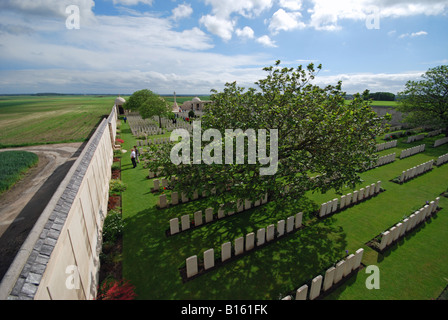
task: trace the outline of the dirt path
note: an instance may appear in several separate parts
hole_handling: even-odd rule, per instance
[[[83,143],[71,143],[67,144],[62,144],[35,146],[7,149],[1,149],[0,152],[11,150],[22,150],[32,152],[39,156],[39,160],[38,165],[29,170],[23,179],[18,182],[9,190],[0,196],[0,279],[3,277],[28,234],[33,227],[35,223],[72,165],[81,152],[84,145]]]

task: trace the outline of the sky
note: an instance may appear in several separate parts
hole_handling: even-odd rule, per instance
[[[282,66],[295,67],[312,63],[323,66],[314,81],[318,86],[335,85],[342,80],[342,88],[347,94],[360,93],[367,89],[371,92],[401,92],[408,80],[419,80],[428,69],[448,63],[448,0],[193,0],[0,0],[0,94],[25,94],[47,92],[87,94],[115,94],[127,95],[141,89],[148,89],[159,94],[210,94],[211,89],[222,91],[226,82],[234,82],[243,87],[256,87],[255,82],[267,75],[263,68],[273,65],[279,59]]]

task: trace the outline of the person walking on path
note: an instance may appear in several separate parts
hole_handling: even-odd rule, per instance
[[[134,150],[135,150],[136,155],[135,159],[136,157],[136,162],[139,163],[140,163],[139,156],[140,154],[138,149],[137,146],[134,146]]]
[[[131,159],[133,167],[134,169],[137,165],[136,160],[136,153],[135,149],[132,149],[131,154]]]

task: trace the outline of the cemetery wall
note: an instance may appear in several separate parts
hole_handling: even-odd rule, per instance
[[[109,186],[116,132],[117,115],[115,105],[108,118],[103,120],[58,188],[28,237],[2,281],[0,288],[0,299],[47,300],[91,300],[95,298],[98,284],[99,265],[99,254],[101,250],[101,239],[103,223],[107,209]]]

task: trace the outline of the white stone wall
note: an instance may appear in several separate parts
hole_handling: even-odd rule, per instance
[[[26,240],[28,248],[20,248],[29,251],[29,255],[26,261],[14,261],[11,274],[17,273],[15,282],[8,290],[8,299],[61,300],[91,300],[96,297],[100,264],[99,263],[103,222],[107,211],[109,184],[111,177],[111,167],[113,160],[113,147],[115,139],[117,115],[114,107],[108,118],[103,120],[91,138],[57,190],[42,214],[39,222],[33,230],[32,234],[38,234],[37,240],[32,241]]]

